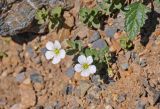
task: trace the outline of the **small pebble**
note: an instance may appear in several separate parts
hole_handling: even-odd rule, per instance
[[[140,57],[140,62],[139,63],[141,67],[143,67],[147,66],[147,64],[146,59],[141,59]]]
[[[18,74],[17,73],[16,80],[18,82],[22,82],[25,78],[25,72],[23,72]]]
[[[43,83],[43,78],[40,74],[36,73],[34,73],[30,75],[30,78],[32,82],[39,83]]]
[[[70,78],[72,78],[74,76],[75,72],[74,67],[72,66],[68,68],[66,72],[66,75]]]
[[[129,64],[127,63],[123,63],[125,64],[121,64],[121,68],[124,70],[127,70],[129,68]]]
[[[115,36],[113,35],[117,32],[117,28],[113,27],[109,27],[105,29],[105,32],[107,37],[111,37],[111,38]]]
[[[95,48],[99,49],[102,49],[106,47],[107,47],[107,45],[105,41],[106,40],[100,39],[92,43],[93,48],[97,49]]]
[[[100,35],[98,31],[95,31],[91,37],[90,36],[89,42],[91,43],[99,39],[100,39]]]

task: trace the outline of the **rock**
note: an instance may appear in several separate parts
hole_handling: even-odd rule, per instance
[[[148,95],[148,100],[151,105],[155,105],[158,101],[160,98],[160,91],[156,91],[155,89],[151,87],[147,87],[146,90],[148,92],[149,96]]]
[[[73,87],[71,86],[73,85],[68,85],[64,87],[64,94],[68,95],[71,94],[72,94]]]
[[[22,83],[25,78],[25,72],[23,72],[18,74],[17,73],[16,80],[16,81],[21,83],[21,81]]]
[[[93,48],[98,49],[102,49],[106,47],[107,47],[107,45],[105,41],[106,40],[100,39],[92,43]]]
[[[104,109],[112,109],[114,108],[110,105],[108,105],[104,107],[106,108]]]
[[[30,76],[31,81],[34,83],[43,83],[44,82],[43,78],[40,74],[36,73],[32,73]]]
[[[61,107],[62,107],[60,102],[59,101],[55,101],[57,102],[54,102],[53,107],[53,109],[61,109]]]
[[[147,66],[147,64],[146,59],[141,59],[140,57],[140,62],[139,63],[141,67],[143,67]]]
[[[36,58],[32,58],[32,61],[36,64],[41,64],[41,59],[38,55]]]
[[[75,72],[74,67],[72,66],[68,68],[66,72],[66,75],[70,78],[72,78],[74,76]]]
[[[139,63],[140,58],[139,57],[137,53],[135,52],[131,52],[131,57],[132,61],[136,61],[134,62]]]
[[[81,97],[85,96],[88,90],[91,86],[90,84],[84,81],[80,81],[79,86],[78,86],[76,90],[75,88],[75,93],[76,95]]]
[[[100,75],[93,75],[91,78],[92,82],[97,85],[99,84],[101,80]]]
[[[126,99],[127,94],[126,96],[126,94],[123,94],[119,95],[117,99],[118,103],[121,103],[125,101]]]
[[[7,102],[6,98],[0,98],[0,106],[6,105],[7,103]]]
[[[21,84],[20,87],[21,103],[24,109],[26,109],[30,107],[35,105],[36,101],[36,98],[35,93],[31,84],[25,85],[27,84]]]
[[[122,65],[121,63],[121,67],[123,70],[127,70],[129,68],[129,64],[127,63],[123,63]]]
[[[92,95],[94,98],[99,99],[100,98],[100,94],[99,93],[101,90],[102,89],[97,86],[94,86],[90,88],[87,92],[88,95]]]
[[[117,32],[117,28],[113,27],[107,27],[106,29],[105,27],[105,32],[107,37],[109,37],[113,38],[115,33]]]
[[[41,48],[40,50],[43,55],[45,55],[45,54],[47,50],[46,46],[45,48]]]
[[[0,24],[0,35],[5,35],[3,36],[9,35],[13,35],[26,32],[39,32],[39,30],[38,25],[35,25],[35,23],[33,23],[36,11],[42,7],[42,6],[49,5],[54,5],[49,3],[54,3],[55,6],[55,2],[50,2],[54,0],[23,0],[19,0],[19,1],[11,3],[9,3],[3,2],[9,7],[10,5],[10,8],[6,8],[6,9],[3,13],[0,18],[1,23]],[[64,2],[64,4],[63,7],[65,4]],[[57,1],[59,0],[55,0]]]
[[[99,39],[100,39],[100,35],[98,31],[94,31],[93,35],[90,37],[89,42],[91,43]]]
[[[15,104],[9,109],[21,109],[21,104]]]
[[[139,100],[136,102],[136,108],[134,109],[145,109],[145,103]]]
[[[34,49],[30,46],[28,46],[26,50],[28,54],[31,58],[35,58],[36,56]]]

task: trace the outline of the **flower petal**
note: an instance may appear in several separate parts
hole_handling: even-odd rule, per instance
[[[96,73],[96,66],[94,65],[90,65],[89,68],[89,72],[92,74]]]
[[[81,64],[87,63],[87,60],[85,56],[84,55],[80,55],[78,58],[78,62]]]
[[[87,58],[87,62],[90,66],[91,63],[93,63],[93,59],[92,56],[88,56]]]
[[[82,65],[78,64],[76,64],[74,68],[75,71],[77,72],[81,72],[82,70]]]
[[[53,42],[49,41],[48,41],[46,45],[46,48],[49,50],[53,50],[54,49],[54,45]]]
[[[54,57],[52,61],[53,64],[57,64],[61,61],[60,57]]]
[[[61,47],[61,45],[59,41],[57,40],[55,40],[54,44],[54,48],[60,49]]]
[[[60,52],[60,58],[63,59],[64,58],[66,53],[64,49],[61,49]]]
[[[81,72],[81,76],[87,77],[91,74],[87,71],[89,70],[84,70]]]
[[[46,51],[45,56],[47,60],[48,58],[48,60],[53,58],[54,56],[54,52],[50,51]]]

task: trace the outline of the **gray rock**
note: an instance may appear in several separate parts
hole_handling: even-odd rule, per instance
[[[91,81],[95,84],[99,84],[100,80],[100,75],[94,75],[91,77]]]
[[[16,80],[16,81],[21,83],[21,81],[22,83],[25,78],[25,72],[23,72],[18,74],[17,73]]]
[[[105,32],[107,37],[111,37],[111,38],[115,36],[113,35],[117,32],[117,28],[113,27],[107,27],[106,29],[105,27]]]
[[[40,49],[40,50],[43,55],[45,55],[45,54],[47,50],[47,48],[45,47],[43,48]]]
[[[118,103],[121,103],[125,101],[126,99],[127,94],[126,96],[126,94],[123,94],[119,95],[117,99]]]
[[[136,102],[136,108],[134,109],[145,109],[145,103],[139,100]]]
[[[127,70],[129,68],[129,64],[127,63],[123,63],[122,65],[121,63],[121,67],[123,70]]]
[[[31,81],[34,83],[43,83],[44,82],[43,78],[40,74],[36,73],[32,73],[30,76]]]
[[[106,40],[100,39],[98,39],[98,40],[92,43],[93,48],[99,49],[103,49],[103,48],[107,47],[107,45],[105,41]]]
[[[31,46],[28,46],[26,50],[29,55],[31,58],[35,58],[36,56],[35,52]]]
[[[32,58],[32,61],[36,64],[41,64],[41,59],[38,55],[36,58]]]
[[[66,75],[70,78],[72,78],[74,76],[75,72],[74,67],[72,66],[68,68],[66,72]]]
[[[36,24],[34,20],[35,14],[37,10],[38,9],[39,9],[43,6],[54,6],[59,2],[63,2],[63,6],[65,6],[66,5],[64,1],[58,0],[7,0],[7,3],[6,0],[1,0],[0,3],[0,8],[2,9],[2,13],[0,10],[1,17],[0,18],[0,35],[6,36],[7,35],[13,35],[26,32],[39,32],[39,26],[37,25]],[[3,2],[4,1],[6,2]],[[54,4],[51,4],[52,3]]]
[[[91,43],[99,39],[100,39],[100,35],[98,31],[95,31],[91,37],[90,36],[89,42]]]
[[[135,52],[131,52],[131,57],[132,61],[136,61],[134,62],[139,63],[140,59],[137,53]]]
[[[160,91],[157,91],[153,88],[149,86],[146,88],[147,93],[148,91],[149,97],[148,95],[148,100],[151,105],[155,105],[158,101],[160,98]]]

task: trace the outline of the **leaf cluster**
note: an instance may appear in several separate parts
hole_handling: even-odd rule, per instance
[[[69,47],[66,51],[67,53],[67,55],[82,55],[82,54],[86,56],[92,56],[94,61],[94,64],[97,66],[103,66],[104,64],[106,65],[110,59],[109,51],[109,47],[108,46],[102,49],[98,50],[88,46],[82,46],[82,42],[79,40],[67,40],[67,43]],[[100,68],[102,67],[97,67]]]
[[[128,37],[125,36],[120,38],[120,43],[121,47],[125,50],[128,50],[133,47],[133,45],[131,41],[130,41]]]
[[[97,29],[101,27],[102,16],[103,16],[102,12],[100,11],[96,8],[91,9],[87,8],[81,8],[79,12],[79,18],[83,23],[88,25],[88,27],[95,28]]]
[[[38,24],[40,25],[47,24],[48,26],[49,31],[54,30],[52,29],[57,29],[61,27],[63,23],[62,18],[62,8],[58,6],[55,7],[51,9],[51,10],[43,8],[41,10],[37,10],[35,17],[35,19],[36,19]]]
[[[117,11],[124,7],[124,0],[102,0],[104,1],[99,3],[97,2],[98,3],[98,7],[104,14],[109,15],[112,13]]]

